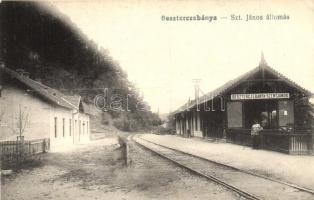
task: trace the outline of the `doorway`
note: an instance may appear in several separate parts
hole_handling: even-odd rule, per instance
[[[255,101],[249,101],[245,102],[243,107],[244,111],[244,120],[245,128],[251,128],[254,123],[255,119],[264,129],[277,129],[278,127],[278,103],[277,101],[269,100],[257,100],[259,101],[253,100]]]

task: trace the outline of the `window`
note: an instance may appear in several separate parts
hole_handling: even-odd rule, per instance
[[[57,137],[57,117],[55,117],[54,120],[54,133],[56,139]]]
[[[278,104],[278,108],[279,112],[278,114],[279,122],[279,126],[287,126],[294,124],[294,105],[293,101],[279,101]]]
[[[89,132],[88,125],[89,125],[87,120],[87,128],[86,126],[87,130],[87,135]]]
[[[79,140],[80,142],[81,132],[81,120],[79,120]]]
[[[69,136],[71,136],[72,132],[72,121],[73,120],[69,119]]]
[[[62,128],[63,130],[62,129],[63,133],[63,137],[65,137],[65,119],[63,117],[62,122]]]
[[[85,122],[83,120],[82,124],[83,124],[82,130],[83,129],[82,131],[84,136],[85,128]]]

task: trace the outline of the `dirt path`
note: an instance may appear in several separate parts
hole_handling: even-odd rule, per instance
[[[10,177],[6,177],[2,179],[2,200],[16,199],[14,200],[48,199],[69,200],[73,199],[77,200],[84,199],[152,199],[237,199],[237,196],[221,187],[204,179],[197,177],[150,153],[136,146],[131,144],[130,152],[132,163],[126,168],[121,148],[116,145],[105,145],[107,141],[103,140],[82,147],[69,152],[57,153],[50,153],[40,157],[43,164],[32,169],[24,170]]]

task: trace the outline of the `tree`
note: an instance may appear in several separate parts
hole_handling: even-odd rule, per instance
[[[25,148],[24,139],[23,134],[28,124],[29,120],[29,115],[25,108],[23,110],[20,104],[19,105],[18,111],[15,118],[14,124],[12,128],[13,132],[18,135],[17,138],[16,148],[15,155],[15,162],[16,167],[20,167],[27,157],[27,152]]]
[[[29,116],[28,112],[25,112],[27,111],[22,109],[20,103],[19,105],[19,109],[17,115],[15,119],[15,124],[13,128],[13,130],[17,135],[18,133],[19,138],[22,138],[24,132],[26,128],[28,123],[29,123]]]

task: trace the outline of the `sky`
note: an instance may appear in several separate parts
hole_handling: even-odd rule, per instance
[[[128,74],[130,81],[135,83],[154,112],[167,113],[173,111],[182,105],[190,98],[194,99],[194,90],[193,79],[201,79],[200,85],[201,91],[208,92],[220,86],[226,82],[258,66],[262,50],[269,66],[280,72],[307,89],[314,92],[314,1],[310,0],[291,1],[287,0],[258,1],[222,0],[200,1],[185,0],[181,1],[141,1],[137,0],[123,1],[71,1],[52,1],[53,5],[61,12],[68,16],[88,38],[93,40],[100,46],[108,50],[109,54],[115,59]],[[217,21],[163,21],[161,16],[194,16],[196,15],[217,16]],[[266,14],[281,15],[289,15],[289,20],[265,20]],[[264,20],[245,21],[247,15],[262,15]],[[231,20],[231,14],[240,15],[243,20]]]

